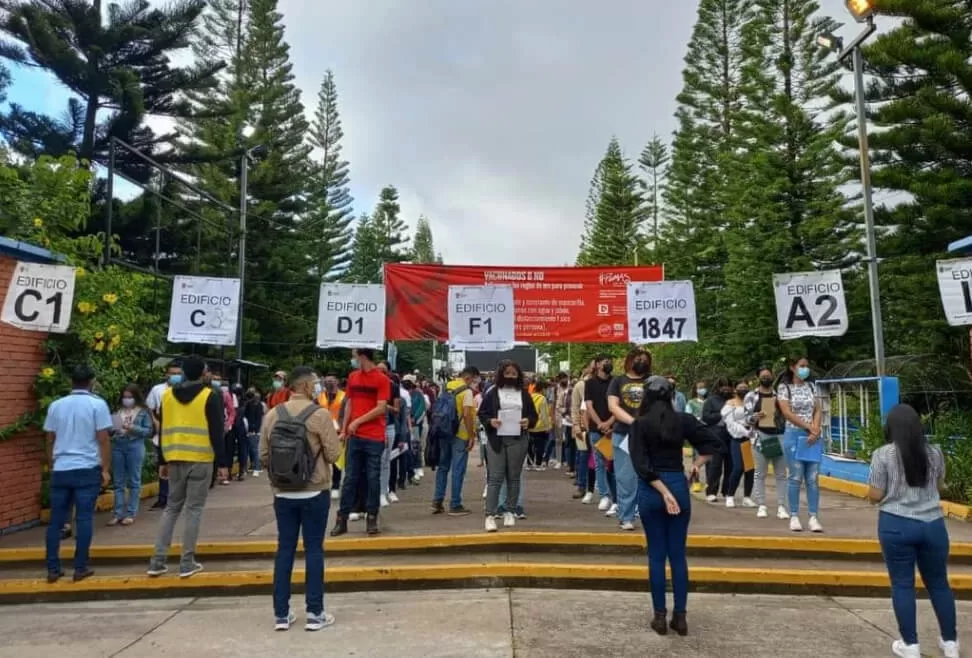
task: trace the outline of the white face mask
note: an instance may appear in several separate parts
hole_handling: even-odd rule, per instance
[[[122,399],[122,406],[126,408],[132,408],[135,406],[135,402],[134,398],[126,397]]]

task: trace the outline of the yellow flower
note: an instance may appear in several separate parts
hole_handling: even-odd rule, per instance
[[[41,373],[42,377],[47,378],[52,378],[55,373],[54,369],[49,367],[46,367],[42,369]]]
[[[103,351],[105,346],[103,342],[101,341],[96,341],[93,347],[95,351],[99,352]]]
[[[106,303],[110,305],[115,304],[118,300],[118,296],[113,293],[107,293],[103,295],[102,300]]]
[[[108,333],[111,334],[116,334],[117,332],[117,326],[115,325],[110,325],[107,329]]]
[[[104,337],[104,333],[99,331],[95,333],[95,339],[98,340],[102,340]]]
[[[43,226],[43,222],[41,218],[37,217],[33,219],[33,226],[36,228],[40,228]]]
[[[113,360],[111,363],[111,367],[116,369],[120,367],[120,362],[117,360]]]
[[[121,340],[119,335],[114,335],[111,339],[110,343],[112,347],[116,347],[120,344]]]
[[[84,276],[86,273],[85,269],[82,267],[77,267],[75,270],[76,277],[80,278]]]

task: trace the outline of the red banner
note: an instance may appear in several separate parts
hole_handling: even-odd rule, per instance
[[[560,267],[532,268],[389,264],[383,269],[386,292],[386,340],[446,340],[448,336],[448,289],[450,285],[512,285],[514,289],[516,340],[530,342],[587,342],[615,343],[628,342],[626,283],[661,281],[664,273],[663,266],[631,267]]]

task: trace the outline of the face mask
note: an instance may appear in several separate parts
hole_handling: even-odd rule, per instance
[[[168,377],[168,381],[169,385],[174,386],[182,383],[183,379],[183,375],[179,374],[173,374]]]
[[[275,391],[276,390],[280,390],[283,386],[283,382],[279,380],[273,380],[272,385]]]
[[[359,362],[357,358],[352,358],[350,361],[350,365],[352,369],[357,370],[359,367]]]
[[[134,398],[126,397],[121,399],[122,405],[126,408],[130,408],[134,407],[135,403]]]
[[[212,388],[218,390],[222,387],[220,381],[213,380],[211,383]]]
[[[315,398],[319,397],[321,395],[322,391],[322,387],[319,381],[314,384],[313,397]]]
[[[707,393],[707,389],[705,388],[701,388],[697,389],[697,391],[699,398],[703,398],[705,397]]]
[[[743,398],[749,393],[748,389],[743,389],[745,390],[738,390],[737,389],[736,394],[739,398]]]
[[[649,364],[645,361],[635,361],[632,367],[634,373],[640,377],[643,377],[649,373],[650,369]]]
[[[605,375],[611,375],[613,371],[613,363],[609,362],[607,362],[602,366],[602,370]]]
[[[771,386],[773,382],[773,378],[771,377],[762,377],[760,380],[760,384],[765,387],[769,387]]]
[[[802,380],[807,380],[810,375],[810,369],[807,367],[801,367],[797,369],[797,376]]]

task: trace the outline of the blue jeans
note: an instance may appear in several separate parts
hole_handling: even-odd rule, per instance
[[[589,455],[590,445],[588,439],[587,450],[576,450],[575,444],[575,455],[574,466],[576,475],[575,479],[575,483],[578,489],[582,489],[586,491],[588,486],[589,472]],[[572,435],[568,440],[574,442]]]
[[[795,459],[798,444],[806,440],[808,433],[804,430],[786,429],[783,439],[783,447],[786,458],[788,473],[788,501],[791,515],[796,517],[799,513],[799,506],[801,483],[806,482],[808,512],[810,516],[817,516],[819,511],[819,502],[820,496],[818,483],[819,471],[819,463]]]
[[[650,587],[654,611],[666,613],[666,561],[671,568],[675,613],[686,613],[689,580],[686,552],[687,533],[691,515],[691,500],[687,478],[682,472],[658,472],[659,478],[668,488],[679,504],[680,511],[678,515],[669,515],[663,498],[659,492],[638,478],[638,506],[648,547]]]
[[[383,454],[385,449],[385,441],[375,441],[352,436],[348,443],[345,470],[343,476],[341,499],[338,518],[346,520],[351,512],[362,482],[365,483],[366,496],[365,507],[368,514],[376,515],[379,510],[381,487],[380,480]]]
[[[145,456],[145,443],[143,439],[115,438],[112,442],[111,450],[112,460],[112,475],[114,494],[114,517],[118,519],[135,518],[138,511],[140,498],[142,469]],[[125,495],[126,487],[128,491],[127,505]]]
[[[273,587],[273,604],[275,617],[282,620],[288,617],[291,592],[291,580],[299,537],[302,533],[305,557],[306,588],[305,593],[307,614],[318,616],[324,612],[324,536],[330,505],[330,494],[325,490],[312,498],[292,499],[274,496],[274,509],[278,532],[278,543],[274,564]]]
[[[514,511],[517,514],[525,514],[524,507],[525,475],[525,470],[521,470],[519,491]],[[499,495],[499,504],[497,510],[501,513],[508,511],[507,504],[507,483],[504,481],[501,487]]]
[[[915,566],[920,573],[939,623],[942,638],[947,641],[956,641],[956,609],[954,597],[947,579],[947,563],[949,552],[949,538],[945,522],[942,518],[929,522],[920,521],[881,512],[878,521],[878,535],[891,583],[892,604],[902,639],[908,644],[918,644],[916,619]]]
[[[600,433],[592,430],[589,434],[589,441],[591,448],[595,454],[595,488],[598,496],[602,497],[609,496],[612,500],[616,501],[617,497],[615,477],[613,472],[609,472],[607,466],[608,462],[598,450],[594,446],[603,437]]]
[[[629,454],[619,447],[628,435],[615,432],[612,437],[614,472],[616,481],[617,497],[616,501],[619,506],[618,518],[620,523],[632,522],[635,516],[638,493],[638,478]]]
[[[439,463],[437,468],[433,503],[442,504],[444,500],[450,471],[452,476],[450,508],[454,509],[462,506],[462,490],[468,462],[467,441],[457,438],[450,441],[439,441]]]
[[[576,446],[573,437],[571,427],[565,426],[563,430],[562,457],[562,461],[569,471],[572,467],[576,472]]]
[[[101,486],[101,467],[58,471],[51,472],[50,487],[51,515],[49,525],[46,532],[46,558],[48,572],[61,572],[61,565],[59,554],[62,528],[70,519],[72,505],[75,511],[75,530],[76,546],[73,564],[75,572],[83,572],[87,567],[93,532],[93,520],[96,502]]]

